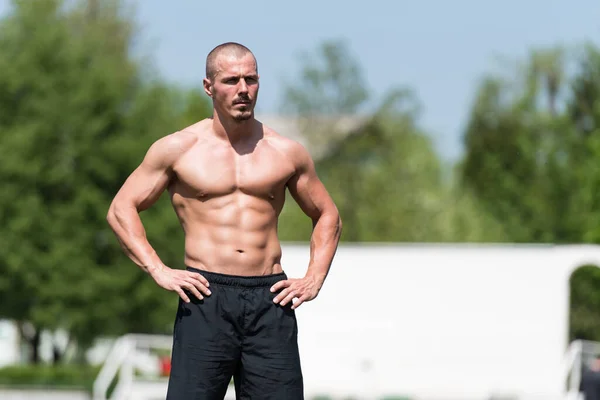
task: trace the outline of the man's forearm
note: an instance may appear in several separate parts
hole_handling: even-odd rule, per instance
[[[306,275],[313,278],[317,283],[319,288],[322,286],[327,276],[338,246],[341,234],[342,224],[338,212],[332,212],[330,213],[323,213],[315,222],[310,244],[310,262]]]
[[[146,233],[138,213],[135,207],[113,207],[109,211],[107,217],[107,221],[115,234],[125,254],[137,265],[143,270],[150,274],[163,267],[164,265],[146,238]]]

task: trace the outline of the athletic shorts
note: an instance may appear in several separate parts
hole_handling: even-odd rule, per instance
[[[168,387],[167,400],[222,400],[233,378],[237,400],[300,400],[304,398],[302,374],[297,339],[298,330],[296,316],[289,303],[284,306],[272,303],[276,293],[269,292],[272,285],[287,278],[285,273],[262,276],[235,276],[208,272],[189,267],[188,271],[198,272],[208,280],[211,295],[201,300],[186,292],[192,302],[186,303],[180,298],[174,325],[171,372]]]

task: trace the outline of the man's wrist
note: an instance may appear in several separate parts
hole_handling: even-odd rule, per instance
[[[143,268],[149,275],[153,277],[158,273],[164,270],[165,266],[161,264],[154,264],[152,265],[148,265]]]
[[[312,280],[314,282],[318,289],[320,289],[323,285],[326,275],[326,274],[315,272],[308,272],[305,277]]]

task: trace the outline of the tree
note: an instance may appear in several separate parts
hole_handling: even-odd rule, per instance
[[[599,243],[600,199],[597,188],[600,184],[600,129],[600,53],[597,48],[589,45],[575,51],[551,49],[533,51],[522,69],[507,77],[488,76],[480,87],[465,136],[467,151],[460,170],[465,187],[472,191],[484,208],[502,222],[508,240],[516,242],[585,243]],[[600,340],[600,327],[594,322],[600,318],[596,304],[599,291],[597,269],[585,267],[577,271],[571,279],[571,337]]]
[[[196,92],[182,91],[144,79],[150,72],[130,55],[135,30],[120,2],[80,2],[68,7],[61,0],[41,2],[14,1],[11,13],[0,22],[0,178],[4,184],[0,197],[0,237],[4,240],[0,250],[0,316],[17,321],[30,341],[32,361],[38,362],[37,344],[41,330],[67,329],[73,341],[84,348],[97,336],[135,331],[156,332],[169,330],[176,299],[158,287],[124,256],[106,223],[105,216],[111,199],[127,176],[141,160],[150,143],[189,122],[192,105],[198,111],[198,119],[207,114],[208,106],[199,101]],[[144,218],[150,238],[166,263],[176,266],[180,261],[182,239],[177,220],[163,197],[157,206],[145,212]]]
[[[527,242],[570,241],[574,236],[569,232],[562,230],[562,211],[567,207],[569,174],[566,168],[565,150],[568,145],[572,131],[567,118],[558,111],[565,101],[560,97],[566,86],[564,78],[565,59],[562,50],[534,51],[523,70],[518,70],[514,77],[487,77],[480,86],[465,135],[466,155],[462,163],[462,179],[467,188],[474,192],[490,213],[503,223],[511,241]]]
[[[571,306],[569,319],[570,329],[570,340],[580,339],[585,340],[592,340],[596,341],[600,340],[600,316],[598,311],[600,308],[600,267],[589,265],[577,269],[572,275],[570,281],[571,292],[570,295],[570,302]]]
[[[313,153],[319,153],[345,135],[349,129],[361,119],[347,117],[360,115],[366,108],[366,103],[369,98],[367,89],[360,65],[353,56],[347,43],[341,40],[330,40],[322,43],[314,53],[302,52],[300,59],[301,68],[299,80],[294,78],[294,82],[302,82],[296,85],[290,84],[286,85],[282,110],[288,117],[295,118],[308,142],[310,149]]]
[[[491,218],[485,219],[483,210],[464,208],[472,205],[473,197],[457,196],[443,178],[443,169],[428,134],[417,125],[420,106],[414,94],[409,89],[392,89],[380,99],[373,101],[374,106],[367,107],[368,93],[359,64],[351,55],[346,43],[341,41],[327,41],[315,52],[320,58],[308,57],[296,85],[287,88],[287,111],[301,121],[311,121],[309,126],[300,125],[316,160],[317,171],[338,206],[345,227],[341,240],[350,242],[377,241],[409,242],[460,241],[464,235],[472,237],[469,226],[481,232],[484,225],[495,235],[499,230],[491,227]],[[281,237],[286,240],[308,240],[312,227],[297,207],[286,204],[282,212]],[[345,122],[350,129],[339,129]]]

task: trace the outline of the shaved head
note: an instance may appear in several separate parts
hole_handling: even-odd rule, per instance
[[[203,80],[204,91],[213,101],[214,114],[224,121],[228,120],[235,123],[243,123],[254,118],[254,111],[259,89],[259,78],[256,58],[248,48],[238,43],[228,42],[215,47],[208,55],[206,61],[206,76]]]
[[[221,56],[231,56],[237,58],[242,58],[248,54],[251,54],[257,65],[256,59],[251,51],[246,46],[233,42],[227,42],[215,47],[208,55],[206,61],[206,77],[212,81],[216,76],[219,71],[218,58]],[[257,71],[258,67],[256,67]]]

